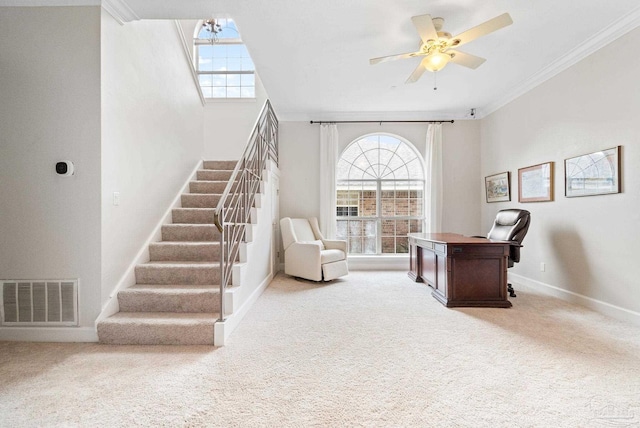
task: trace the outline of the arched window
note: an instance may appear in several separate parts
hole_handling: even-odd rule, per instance
[[[199,79],[200,87],[205,98],[223,99],[228,98],[255,98],[255,67],[246,47],[243,43],[234,21],[228,18],[223,18],[200,22],[195,40],[195,53],[196,69]]]
[[[336,170],[337,205],[337,237],[348,241],[348,251],[352,254],[391,254],[408,252],[408,244],[407,233],[422,232],[424,221],[423,197],[425,184],[423,165],[419,154],[411,145],[395,136],[384,134],[374,134],[362,137],[349,145],[342,154],[338,162]]]

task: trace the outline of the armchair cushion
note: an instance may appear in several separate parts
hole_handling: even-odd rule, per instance
[[[345,260],[346,256],[344,252],[340,250],[334,249],[327,250],[321,251],[321,264],[325,264],[334,262],[342,260]]]

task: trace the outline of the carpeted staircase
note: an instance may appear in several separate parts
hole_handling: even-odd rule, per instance
[[[215,209],[236,165],[236,161],[204,161],[202,170],[197,171],[197,180],[190,183],[189,192],[181,195],[181,207],[172,210],[172,224],[162,225],[162,241],[149,244],[150,261],[135,267],[136,284],[118,292],[119,312],[99,322],[97,328],[100,342],[108,344],[168,344],[191,345],[200,344],[213,345],[214,335],[214,324],[219,316],[219,255],[219,232],[213,224]]]

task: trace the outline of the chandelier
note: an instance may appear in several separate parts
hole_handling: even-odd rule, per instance
[[[218,35],[222,30],[222,26],[214,19],[208,19],[203,22],[202,26],[205,31],[209,33],[209,38],[213,40],[211,41],[217,42],[218,40]]]

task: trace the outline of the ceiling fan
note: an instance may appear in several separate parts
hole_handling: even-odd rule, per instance
[[[477,26],[465,31],[454,37],[449,33],[442,30],[444,19],[439,17],[433,18],[428,14],[411,17],[412,21],[421,38],[419,51],[369,59],[371,65],[389,61],[420,56],[424,57],[421,62],[409,77],[405,83],[414,83],[421,77],[425,70],[436,72],[442,69],[450,62],[473,69],[479,67],[486,59],[453,49],[514,23],[508,13],[504,13]]]

